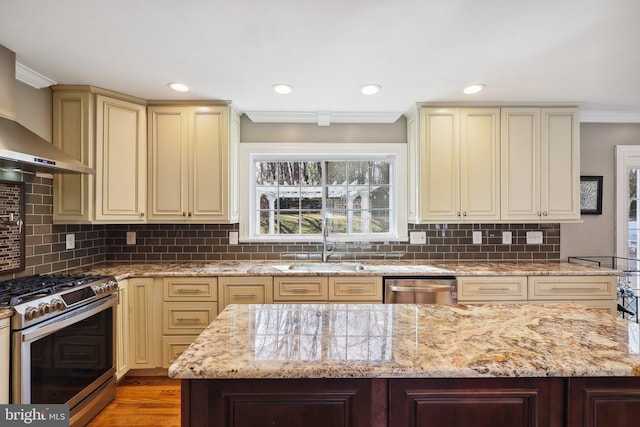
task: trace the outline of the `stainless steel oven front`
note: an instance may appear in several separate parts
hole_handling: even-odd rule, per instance
[[[116,295],[114,294],[78,307],[57,317],[12,333],[12,403],[67,403],[70,408],[71,425],[83,425],[87,422],[115,396],[115,349]]]

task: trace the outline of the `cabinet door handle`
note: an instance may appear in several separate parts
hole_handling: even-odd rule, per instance
[[[252,298],[257,297],[257,294],[233,294],[232,296],[236,298]]]
[[[186,216],[186,212],[183,211],[182,214],[183,218],[184,217]]]
[[[192,212],[188,212],[188,217],[191,217],[192,216]]]
[[[143,217],[145,216],[145,213],[143,212],[141,212],[140,216]]]
[[[175,290],[178,293],[191,293],[189,294],[197,293],[201,293],[202,291],[201,289],[185,288],[180,288]]]
[[[194,317],[196,318],[177,318],[176,320],[181,322],[184,321],[199,322],[201,319],[198,317]]]

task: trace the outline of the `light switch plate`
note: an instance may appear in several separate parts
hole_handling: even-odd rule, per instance
[[[542,244],[543,242],[543,235],[542,231],[530,231],[526,233],[527,244]]]
[[[67,250],[71,249],[75,249],[75,234],[66,234],[66,246],[65,246]]]
[[[136,243],[136,232],[126,232],[126,244],[129,245],[135,245]]]
[[[507,245],[511,245],[512,243],[512,232],[510,231],[503,231],[502,234],[502,244]]]
[[[410,232],[410,244],[425,244],[426,242],[426,232],[415,231],[411,231],[413,232]]]
[[[239,239],[238,232],[236,231],[230,231],[228,236],[229,238],[229,244],[232,245],[238,245],[239,242],[238,237]]]
[[[473,231],[473,244],[482,244],[482,231]]]

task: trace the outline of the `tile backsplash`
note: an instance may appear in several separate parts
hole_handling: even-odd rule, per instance
[[[307,253],[318,258],[321,248],[321,244],[249,244],[229,245],[228,232],[238,230],[238,225],[196,224],[64,225],[53,225],[53,182],[50,178],[25,175],[26,247],[26,269],[14,275],[46,274],[108,261],[136,262],[190,261],[241,260],[291,260]],[[427,243],[416,245],[401,243],[354,245],[342,245],[331,259],[375,260],[380,259],[431,260],[560,260],[560,224],[459,224],[417,225],[409,224],[409,231],[425,231]],[[543,232],[543,245],[526,245],[526,232],[534,230]],[[69,232],[75,235],[76,249],[65,250],[65,238]],[[502,230],[513,232],[512,245],[502,245]],[[472,241],[473,230],[482,232],[483,244],[475,246]],[[129,230],[136,232],[136,245],[126,245],[126,234]],[[5,280],[13,276],[4,275],[0,280]]]

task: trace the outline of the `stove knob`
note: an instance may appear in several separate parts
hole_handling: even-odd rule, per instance
[[[30,320],[36,317],[38,317],[39,313],[38,312],[35,308],[31,307],[27,307],[25,311],[25,315],[24,315],[26,320]]]
[[[63,310],[65,306],[64,307],[64,303],[61,300],[57,299],[56,299],[51,302],[51,307],[52,311],[54,311]]]
[[[51,310],[51,306],[47,303],[40,303],[38,306],[38,310],[41,316],[42,315],[43,315],[50,312]]]

